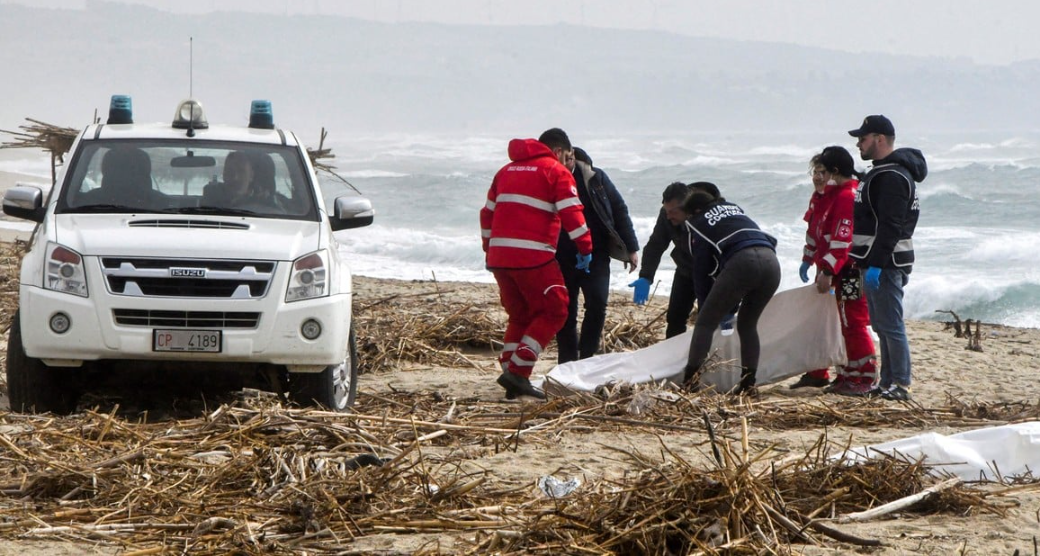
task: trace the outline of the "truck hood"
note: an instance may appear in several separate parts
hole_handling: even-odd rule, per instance
[[[86,256],[166,257],[171,258],[230,258],[290,261],[321,248],[328,240],[321,232],[321,222],[277,219],[150,214],[132,215],[92,214],[55,214],[55,241]]]

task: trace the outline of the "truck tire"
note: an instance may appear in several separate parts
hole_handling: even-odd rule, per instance
[[[75,410],[79,389],[70,381],[73,377],[62,369],[49,367],[40,360],[26,355],[22,341],[22,334],[20,328],[20,311],[16,311],[9,330],[6,364],[6,371],[8,395],[12,411],[23,413],[40,413],[51,412],[65,415],[71,413]]]
[[[343,363],[327,367],[319,373],[289,373],[289,395],[291,400],[302,406],[320,406],[338,412],[348,411],[354,404],[357,392],[358,374],[358,365],[355,332],[351,324],[348,343],[347,356]]]

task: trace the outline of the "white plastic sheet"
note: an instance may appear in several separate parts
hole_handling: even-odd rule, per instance
[[[807,371],[846,363],[846,354],[834,297],[828,294],[821,294],[812,285],[777,293],[764,310],[758,325],[761,347],[761,354],[757,377],[758,385],[773,383]],[[605,354],[556,366],[545,377],[534,377],[531,382],[561,396],[569,391],[594,391],[598,386],[621,382],[634,384],[665,380],[680,382],[687,361],[692,330],[638,351]],[[724,363],[712,372],[706,372],[702,377],[702,384],[727,392],[739,382],[740,368],[740,344],[737,333],[724,336],[716,329],[712,346],[715,356]]]
[[[1031,473],[1035,475],[1040,471],[1040,423],[1036,421],[973,430],[948,436],[935,433],[926,433],[908,438],[875,445],[851,449],[843,455],[852,461],[862,461],[884,453],[913,462],[922,460],[937,472],[957,476],[964,480],[982,480],[995,481],[1002,477],[1009,478]]]

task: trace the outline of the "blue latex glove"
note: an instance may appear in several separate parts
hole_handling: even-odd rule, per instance
[[[731,313],[723,317],[722,321],[720,323],[720,329],[723,335],[727,335],[732,334],[733,327],[735,318],[735,314]]]
[[[634,288],[633,297],[633,303],[640,305],[644,305],[648,300],[650,287],[651,285],[650,281],[645,278],[640,277],[627,286]]]
[[[880,279],[881,269],[878,267],[869,267],[864,274],[864,282],[866,287],[872,291],[877,291],[880,286]]]
[[[807,283],[809,280],[808,272],[811,265],[810,262],[803,261],[799,268],[799,274],[800,278],[803,283]]]
[[[580,254],[576,255],[577,260],[576,269],[580,270],[584,270],[586,273],[590,273],[589,267],[591,263],[592,257],[592,253],[584,255]]]

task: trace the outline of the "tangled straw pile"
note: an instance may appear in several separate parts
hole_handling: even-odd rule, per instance
[[[500,306],[486,301],[475,301],[466,295],[455,295],[458,290],[433,282],[414,282],[414,292],[381,297],[373,300],[359,300],[354,307],[362,370],[386,367],[400,368],[404,363],[445,366],[479,366],[468,357],[468,353],[500,350],[506,319]],[[630,304],[614,300],[609,311],[603,334],[604,351],[625,351],[649,346],[661,340],[661,327],[657,324],[664,312],[650,314],[633,308]]]
[[[158,553],[157,549],[196,554],[349,554],[350,546],[365,537],[389,532],[448,534],[473,554],[646,553],[758,554],[765,547],[782,554],[792,543],[822,543],[826,537],[867,545],[877,542],[848,535],[819,519],[868,508],[918,491],[931,481],[922,465],[887,459],[857,464],[825,456],[841,449],[822,437],[812,452],[777,462],[778,451],[748,445],[745,420],[755,406],[728,405],[724,396],[691,399],[630,417],[651,427],[672,408],[702,402],[701,431],[713,457],[711,465],[700,465],[667,450],[656,456],[617,450],[636,470],[621,478],[601,479],[557,499],[529,486],[505,482],[474,463],[483,455],[511,449],[519,442],[543,442],[578,424],[622,431],[634,425],[614,420],[589,420],[584,415],[608,416],[618,407],[628,407],[638,391],[617,391],[605,399],[587,397],[580,403],[527,407],[517,413],[495,414],[489,407],[418,393],[377,397],[363,406],[368,414],[341,414],[279,407],[273,397],[247,397],[194,419],[136,422],[118,414],[118,407],[106,413],[93,410],[66,419],[8,414],[0,416],[0,438],[5,466],[0,467],[0,531],[7,535],[88,540],[119,544],[130,554]],[[1003,511],[976,492],[958,487],[918,510],[930,512]],[[722,410],[742,419],[718,420]]]

